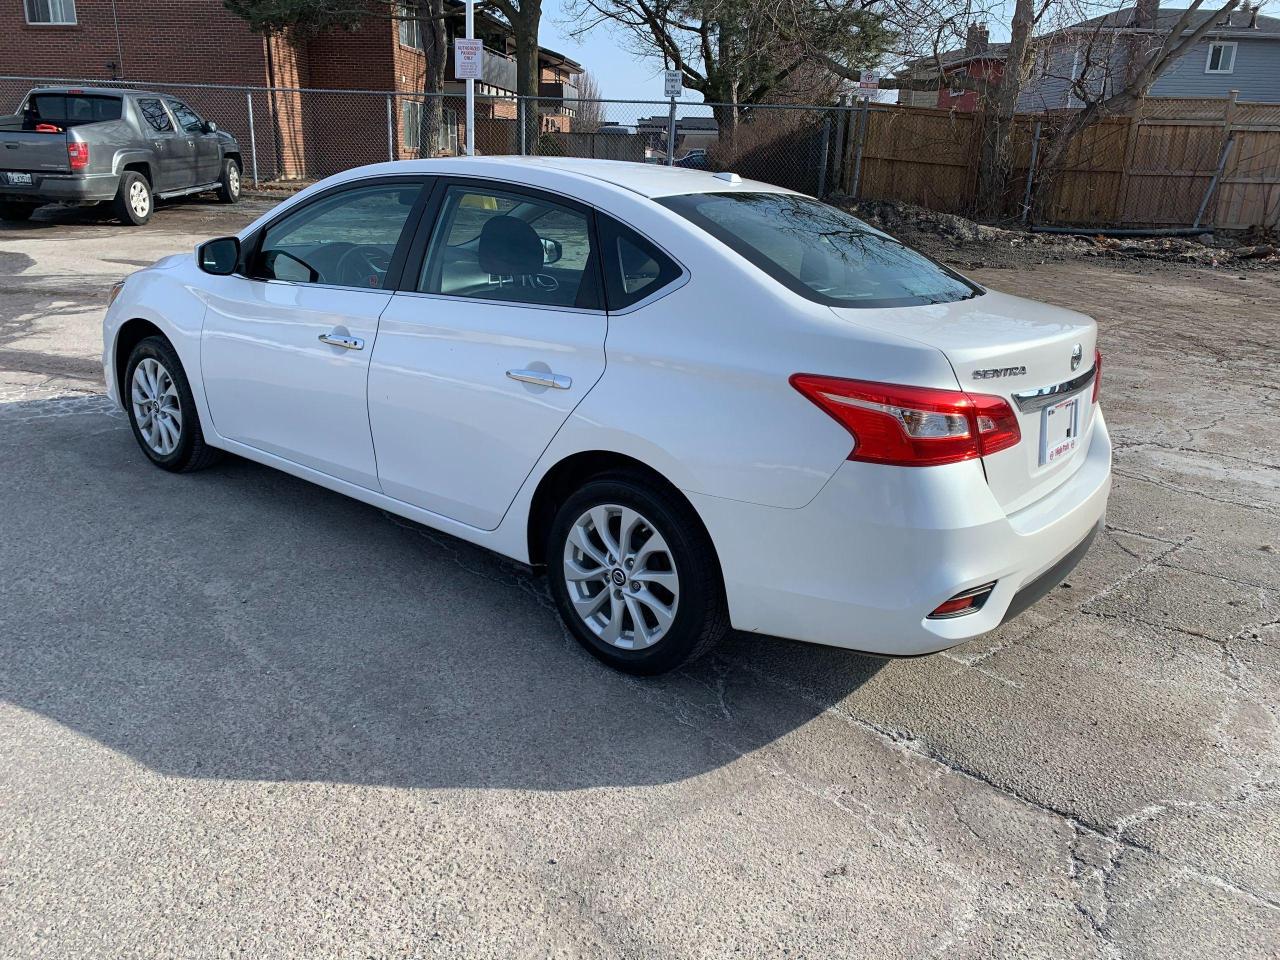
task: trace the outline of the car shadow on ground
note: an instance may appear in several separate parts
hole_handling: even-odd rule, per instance
[[[594,661],[563,631],[540,580],[496,556],[264,467],[233,458],[204,473],[172,476],[149,466],[105,397],[0,404],[0,514],[6,518],[0,553],[0,632],[5,638],[0,695],[164,774],[210,778],[336,782],[398,787],[482,787],[556,790],[672,782],[709,773],[799,728],[872,678],[885,661],[797,643],[771,649],[768,678],[749,669],[766,639],[735,636],[712,656],[664,678],[640,680],[616,674]],[[802,677],[823,677],[814,692],[796,695]]]

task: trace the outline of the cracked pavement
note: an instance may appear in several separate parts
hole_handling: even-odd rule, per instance
[[[0,932],[6,958],[44,957],[1022,957],[1273,957],[1280,954],[1280,344],[1280,275],[1067,262],[975,274],[996,288],[1082,309],[1100,319],[1104,360],[1102,396],[1117,448],[1108,528],[1066,584],[1002,630],[929,659],[889,662],[777,640],[740,635],[682,673],[644,682],[607,672],[565,636],[539,580],[478,549],[242,460],[180,478],[150,468],[101,392],[99,326],[107,285],[138,266],[239,226],[266,206],[183,203],[161,207],[150,227],[129,231],[68,210],[0,229]]]

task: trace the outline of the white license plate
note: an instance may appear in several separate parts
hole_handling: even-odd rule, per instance
[[[1043,410],[1042,415],[1039,464],[1043,466],[1059,461],[1070,455],[1077,447],[1080,428],[1080,397],[1061,401]]]
[[[33,181],[31,173],[22,173],[10,172],[5,174],[5,178],[8,184],[13,185],[31,185]]]

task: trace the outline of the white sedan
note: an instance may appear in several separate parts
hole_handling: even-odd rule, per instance
[[[599,160],[464,158],[381,164],[349,171],[307,188],[242,231],[136,273],[116,289],[104,322],[104,374],[146,456],[167,471],[197,470],[228,450],[545,570],[566,625],[597,658],[635,674],[664,672],[707,648],[731,628],[891,656],[935,653],[994,628],[1058,585],[1083,554],[1105,516],[1112,449],[1100,407],[1096,323],[1084,315],[985,289],[816,199],[732,175]]]

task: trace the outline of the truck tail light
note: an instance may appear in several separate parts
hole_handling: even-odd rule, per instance
[[[1094,376],[1092,394],[1092,401],[1095,405],[1098,401],[1102,368],[1102,356],[1099,350],[1095,349],[1095,361]]]
[[[68,142],[67,147],[70,170],[83,170],[89,165],[89,145],[85,143],[73,142]]]
[[[1017,444],[1021,437],[1016,415],[1005,399],[991,395],[854,380],[810,374],[794,374],[790,379],[791,385],[848,430],[856,442],[847,459],[902,466],[930,466],[952,463],[989,455]]]

